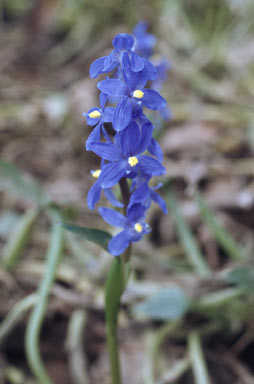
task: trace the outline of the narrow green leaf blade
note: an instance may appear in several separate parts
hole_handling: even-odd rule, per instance
[[[156,320],[175,320],[179,319],[184,315],[187,310],[189,306],[189,301],[184,293],[180,287],[175,286],[171,286],[160,291],[155,294],[149,298],[138,304],[134,305],[133,310],[135,314],[139,316],[144,316]]]
[[[100,246],[107,251],[108,251],[108,244],[112,236],[108,233],[108,232],[92,228],[85,227],[70,223],[62,223],[63,227],[69,231],[84,238],[85,240],[90,241]]]
[[[16,264],[23,250],[27,244],[31,236],[32,232],[32,228],[38,214],[38,210],[32,209],[23,214],[23,215],[18,222],[9,236],[8,241],[3,251],[3,254],[1,262],[7,270],[11,271]]]

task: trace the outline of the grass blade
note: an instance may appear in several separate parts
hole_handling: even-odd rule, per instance
[[[14,267],[18,260],[18,259],[26,245],[31,235],[32,231],[32,227],[36,218],[38,214],[38,210],[32,209],[25,213],[19,220],[17,224],[14,228],[10,235],[7,243],[3,251],[3,256],[1,261],[6,269],[10,271]]]
[[[38,300],[30,316],[27,327],[25,338],[25,350],[29,365],[36,378],[40,384],[52,384],[51,378],[49,378],[42,362],[39,350],[39,339],[41,327],[46,313],[48,300],[60,260],[63,243],[63,229],[59,222],[59,218],[58,215],[52,219],[56,219],[52,226],[51,239],[50,245],[48,251],[46,263],[46,269],[39,288],[38,291]]]
[[[195,384],[211,384],[206,365],[205,360],[202,349],[202,347],[199,335],[196,331],[192,331],[189,335],[188,342],[188,347],[192,366],[195,380]]]
[[[27,296],[15,304],[7,315],[1,323],[0,326],[0,344],[3,342],[9,333],[15,326],[27,311],[33,307],[37,300],[37,296],[36,294],[32,294]]]

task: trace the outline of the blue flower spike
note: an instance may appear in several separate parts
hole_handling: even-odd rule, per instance
[[[102,74],[107,74],[105,79],[98,82],[97,86],[100,91],[100,107],[95,107],[83,114],[86,118],[87,124],[93,128],[86,142],[86,149],[95,153],[102,159],[100,169],[91,171],[92,177],[96,179],[87,196],[87,204],[90,209],[94,209],[103,193],[107,200],[114,206],[118,208],[124,208],[125,215],[111,208],[102,207],[98,209],[103,219],[110,225],[121,228],[120,232],[113,237],[109,243],[109,252],[114,256],[119,256],[128,248],[131,243],[138,241],[151,230],[146,221],[147,212],[154,201],[166,215],[167,211],[166,204],[156,191],[161,185],[153,187],[149,185],[153,177],[162,175],[166,172],[162,164],[163,155],[159,145],[152,136],[154,127],[144,113],[145,108],[155,111],[166,111],[166,101],[157,90],[149,88],[149,83],[158,89],[158,81],[162,82],[165,76],[165,65],[157,68],[150,60],[156,40],[154,35],[147,33],[147,23],[141,21],[134,30],[134,36],[126,33],[121,33],[115,36],[112,43],[114,48],[108,55],[97,59],[91,65],[89,73],[93,79]],[[129,187],[128,198],[123,194],[124,204],[116,198],[114,189],[124,184]],[[112,77],[108,76],[112,71]]]

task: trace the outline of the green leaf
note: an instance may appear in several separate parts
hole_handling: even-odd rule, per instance
[[[171,286],[160,291],[155,294],[146,300],[140,303],[135,305],[133,308],[134,313],[139,316],[144,316],[156,320],[175,320],[179,319],[184,315],[187,310],[189,305],[189,301],[182,290],[176,286]]]
[[[40,187],[35,181],[30,179],[26,179],[20,170],[13,164],[4,161],[0,159],[0,171],[6,178],[10,179],[11,183],[14,188],[16,193],[26,199],[30,199],[39,204],[43,204],[49,201],[49,199],[44,193]],[[10,189],[13,191],[13,188]]]
[[[81,236],[83,238],[88,241],[90,241],[100,246],[107,251],[108,251],[108,244],[112,236],[108,233],[108,232],[92,228],[84,227],[75,224],[67,223],[62,223],[63,227],[69,231]]]
[[[237,284],[248,291],[254,292],[254,267],[240,267],[236,268],[228,274],[227,279],[229,281],[233,283]]]
[[[32,228],[38,214],[38,210],[32,209],[24,214],[19,220],[9,236],[8,241],[5,247],[4,247],[2,259],[1,261],[6,269],[11,270],[13,269],[29,240],[32,234]]]
[[[205,222],[218,243],[221,247],[228,255],[230,257],[234,260],[241,260],[246,258],[247,256],[242,248],[240,248],[231,235],[216,219],[213,213],[210,208],[209,208],[200,194],[196,194],[196,201],[202,217]]]

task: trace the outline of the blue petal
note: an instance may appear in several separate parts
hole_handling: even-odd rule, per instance
[[[116,107],[114,112],[113,121],[113,127],[117,132],[121,131],[125,128],[126,128],[130,121],[132,116],[132,102],[130,98],[128,97],[124,97],[121,101]]]
[[[100,175],[99,180],[103,188],[108,188],[112,187],[117,184],[120,179],[125,175],[126,169],[126,162],[124,161],[116,161],[118,162],[113,162],[106,165],[104,167]]]
[[[152,110],[159,110],[165,107],[166,105],[166,100],[157,92],[153,90],[149,89],[144,89],[144,95],[142,99],[142,103],[148,108]]]
[[[90,189],[87,196],[87,204],[89,208],[89,209],[93,210],[95,205],[99,200],[100,199],[101,189],[100,183],[97,180],[92,187]]]
[[[145,67],[147,76],[147,80],[155,80],[157,75],[157,69],[148,59],[144,59],[145,61]]]
[[[90,150],[97,154],[99,156],[106,160],[115,161],[119,160],[123,157],[122,156],[121,152],[116,145],[108,143],[96,142],[92,142],[90,145]]]
[[[103,73],[104,63],[106,56],[99,58],[92,63],[89,70],[89,74],[91,78],[96,78],[99,74]]]
[[[140,74],[133,72],[133,69],[132,71],[131,66],[128,54],[126,53],[124,53],[122,60],[123,73],[126,84],[128,84],[129,89],[133,91],[137,88],[137,85],[139,80]]]
[[[150,189],[147,184],[148,183],[144,183],[132,193],[130,199],[131,204],[138,203],[143,201],[149,198],[150,194]]]
[[[142,153],[146,150],[149,145],[151,141],[153,130],[153,126],[151,122],[146,122],[146,123],[142,125],[141,135],[140,146],[138,150],[138,153]]]
[[[124,252],[128,246],[130,242],[129,235],[128,237],[128,232],[124,230],[125,231],[123,231],[119,233],[110,240],[108,247],[110,253],[114,256],[118,256]]]
[[[113,42],[112,42],[114,47],[119,51],[129,51],[131,50],[133,46],[135,41],[133,36],[129,34],[124,33],[120,33],[114,37]]]
[[[100,120],[101,120],[101,116],[97,118],[93,118],[89,117],[89,114],[94,111],[100,111],[98,112],[102,113],[101,109],[100,109],[96,107],[91,109],[87,112],[82,115],[86,117],[87,124],[91,126],[93,126],[97,125]]]
[[[108,122],[112,122],[113,120],[114,110],[116,110],[112,107],[106,107],[104,111],[103,121],[107,123]]]
[[[153,155],[161,162],[163,161],[163,153],[161,148],[158,142],[153,138],[152,138],[149,145],[147,149]]]
[[[122,131],[119,136],[120,138],[120,145],[122,152],[125,156],[129,156],[137,154],[140,144],[140,139],[141,137],[139,128],[137,124],[133,121],[132,121],[127,128]]]
[[[105,58],[103,70],[104,73],[109,72],[110,72],[114,69],[119,65],[119,60],[116,54],[115,50],[114,50]]]
[[[163,213],[167,214],[168,212],[168,210],[165,202],[156,192],[152,191],[151,192],[151,196],[154,201],[158,204],[163,212]]]
[[[105,221],[109,224],[117,227],[123,228],[126,226],[127,222],[127,221],[126,217],[119,212],[116,211],[110,208],[108,208],[100,207],[98,210],[104,220]]]
[[[160,162],[153,158],[149,156],[143,155],[141,155],[138,157],[139,161],[139,167],[141,170],[143,172],[148,175],[153,176],[157,176],[162,175],[166,171],[164,167],[162,166]]]
[[[102,126],[102,131],[103,135],[106,140],[106,142],[110,144],[114,144],[112,140],[104,126]]]
[[[125,83],[120,80],[116,79],[105,79],[107,80],[100,81],[97,85],[98,89],[102,92],[108,95],[118,97],[122,97],[127,95],[128,93],[128,88]]]
[[[86,141],[86,150],[89,151],[91,150],[91,143],[94,142],[98,142],[100,141],[101,131],[101,125],[103,124],[98,124],[93,130],[90,134]]]
[[[104,93],[102,91],[99,96],[99,98],[101,109],[103,109],[106,103],[108,97],[109,96]]]
[[[142,70],[143,70],[144,66],[144,59],[135,53],[133,52],[130,53],[131,59],[131,68],[134,72],[138,72]]]
[[[116,198],[111,188],[108,188],[104,189],[104,194],[109,201],[112,205],[117,207],[122,208],[124,207],[124,203],[123,205],[120,201],[119,202]]]
[[[136,222],[141,221],[144,217],[146,208],[142,205],[139,203],[133,205],[127,209],[127,215],[128,221],[136,223]]]

